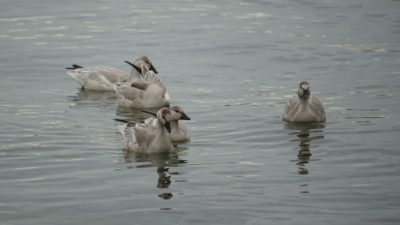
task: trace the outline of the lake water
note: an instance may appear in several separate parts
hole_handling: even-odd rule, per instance
[[[3,0],[0,5],[0,225],[135,224],[361,224],[400,224],[400,101],[400,1],[390,0],[298,0],[213,1],[209,0],[176,1],[49,1]],[[114,118],[140,117],[137,113],[118,110],[114,93],[81,92],[77,83],[65,73],[64,68],[74,63],[84,65],[105,65],[131,70],[122,60],[132,60],[145,54],[152,59],[171,95],[173,105],[181,105],[192,119],[187,124],[193,141],[181,146],[180,154],[169,156],[136,156],[125,152]],[[309,80],[312,92],[325,104],[328,120],[324,125],[300,126],[286,124],[281,121],[281,111],[288,97],[294,94],[300,80]]]

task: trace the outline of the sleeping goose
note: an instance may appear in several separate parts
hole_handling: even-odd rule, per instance
[[[172,142],[172,143],[177,144],[185,143],[190,141],[190,136],[186,127],[180,120],[191,120],[190,118],[184,111],[180,106],[174,106],[170,108],[171,114],[171,123],[170,121],[171,128],[171,132],[172,133],[168,134]],[[155,126],[156,118],[150,117],[143,122],[147,125],[154,126]]]
[[[119,82],[131,82],[140,78],[140,76],[151,70],[157,74],[157,71],[148,57],[142,56],[134,61],[134,63],[126,62],[132,66],[131,75],[122,70],[111,67],[100,66],[98,67],[83,67],[74,63],[71,67],[67,67],[67,73],[81,85],[82,89],[104,91],[114,91],[114,85]]]
[[[129,108],[159,108],[164,106],[168,106],[170,101],[170,97],[167,91],[165,86],[157,74],[151,70],[148,70],[142,79],[135,80],[131,83],[127,82],[123,83],[118,83],[114,85],[114,89],[119,99],[119,105]]]
[[[170,109],[166,108],[161,108],[156,114],[157,118],[154,126],[142,126],[135,123],[117,119],[117,121],[121,121],[125,123],[118,126],[118,128],[123,137],[124,141],[124,145],[126,150],[140,153],[172,153],[176,151],[168,135],[171,131],[170,123],[171,119]]]
[[[284,109],[283,116],[283,120],[290,122],[306,122],[310,123],[315,122],[324,122],[326,119],[324,108],[322,104],[319,99],[311,95],[310,94],[310,87],[309,82],[303,81],[299,84],[299,88],[296,95],[290,98],[287,103]]]

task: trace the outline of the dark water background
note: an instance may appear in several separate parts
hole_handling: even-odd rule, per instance
[[[343,224],[400,224],[400,107],[400,2],[392,0],[326,0],[214,1],[208,0],[194,1],[40,1],[5,0],[0,3],[0,225],[67,224]],[[79,92],[78,86],[62,69],[73,63],[88,65],[107,65],[130,70],[122,61],[146,54],[153,60],[172,97],[173,103],[182,106],[193,120],[187,124],[192,136],[192,142],[181,147],[182,153],[172,156],[139,157],[123,152],[122,140],[112,119],[130,115],[117,109],[114,93]],[[283,123],[279,118],[284,104],[301,80],[309,80],[314,95],[320,98],[326,108],[328,120],[324,126],[296,126]]]

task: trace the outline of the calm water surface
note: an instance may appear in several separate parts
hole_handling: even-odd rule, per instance
[[[393,0],[353,0],[291,1],[287,0],[183,1],[48,1],[3,0],[0,5],[0,225],[105,224],[375,224],[400,224],[400,107],[400,2]],[[136,156],[125,152],[113,118],[139,118],[143,115],[118,109],[114,93],[83,92],[62,68],[74,63],[85,65],[107,65],[129,70],[122,60],[130,60],[147,54],[154,62],[168,88],[174,104],[181,105],[192,119],[187,125],[192,135],[192,142],[182,146],[179,154],[168,156]],[[309,80],[313,92],[325,104],[328,120],[326,124],[305,126],[284,124],[279,117],[287,98],[294,93],[300,80]]]

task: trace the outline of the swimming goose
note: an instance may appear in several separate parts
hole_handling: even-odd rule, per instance
[[[175,151],[175,149],[168,135],[167,134],[171,132],[170,122],[171,120],[171,116],[170,109],[166,108],[162,108],[157,112],[156,117],[155,126],[141,126],[132,122],[121,120],[115,119],[118,121],[126,122],[118,126],[118,129],[122,135],[124,140],[125,150],[132,151],[140,153],[171,153]]]
[[[311,95],[310,94],[310,86],[308,82],[303,81],[299,84],[299,88],[296,96],[291,97],[288,101],[284,109],[283,116],[283,120],[290,122],[324,122],[326,119],[324,108],[322,104],[319,99]]]
[[[131,82],[140,78],[140,76],[151,70],[157,73],[157,71],[148,57],[142,56],[134,61],[134,63],[126,62],[132,66],[131,75],[122,70],[111,67],[83,67],[74,63],[71,67],[67,67],[67,73],[81,85],[82,89],[94,90],[103,91],[114,91],[114,85],[118,82]]]
[[[185,143],[190,141],[190,136],[186,127],[183,123],[180,122],[180,120],[191,120],[180,106],[174,106],[170,108],[171,114],[171,123],[170,121],[171,128],[171,132],[172,133],[168,134],[172,142],[172,143],[177,144]],[[143,122],[147,125],[154,126],[155,126],[156,120],[156,118],[150,117]]]
[[[162,87],[164,89],[166,89],[163,83],[158,76],[152,76],[147,74],[151,71],[158,75],[158,71],[150,64],[152,66],[148,67],[144,66],[140,67],[136,66],[135,63],[131,63],[128,61],[124,61],[133,67],[131,71],[135,70],[138,72],[135,74],[142,74],[142,76],[136,77],[132,75],[130,80],[126,83],[128,83],[133,87],[135,87],[139,89],[144,89],[151,83],[156,83]],[[170,96],[167,90],[165,90],[164,98],[168,101],[170,101]],[[146,62],[151,62],[148,58]],[[141,64],[144,65],[146,64]]]
[[[119,105],[130,108],[157,108],[169,105],[170,97],[163,83],[157,74],[151,70],[148,70],[142,79],[138,79],[131,83],[127,82],[123,83],[118,83],[114,85],[114,89],[117,94],[119,98]]]

